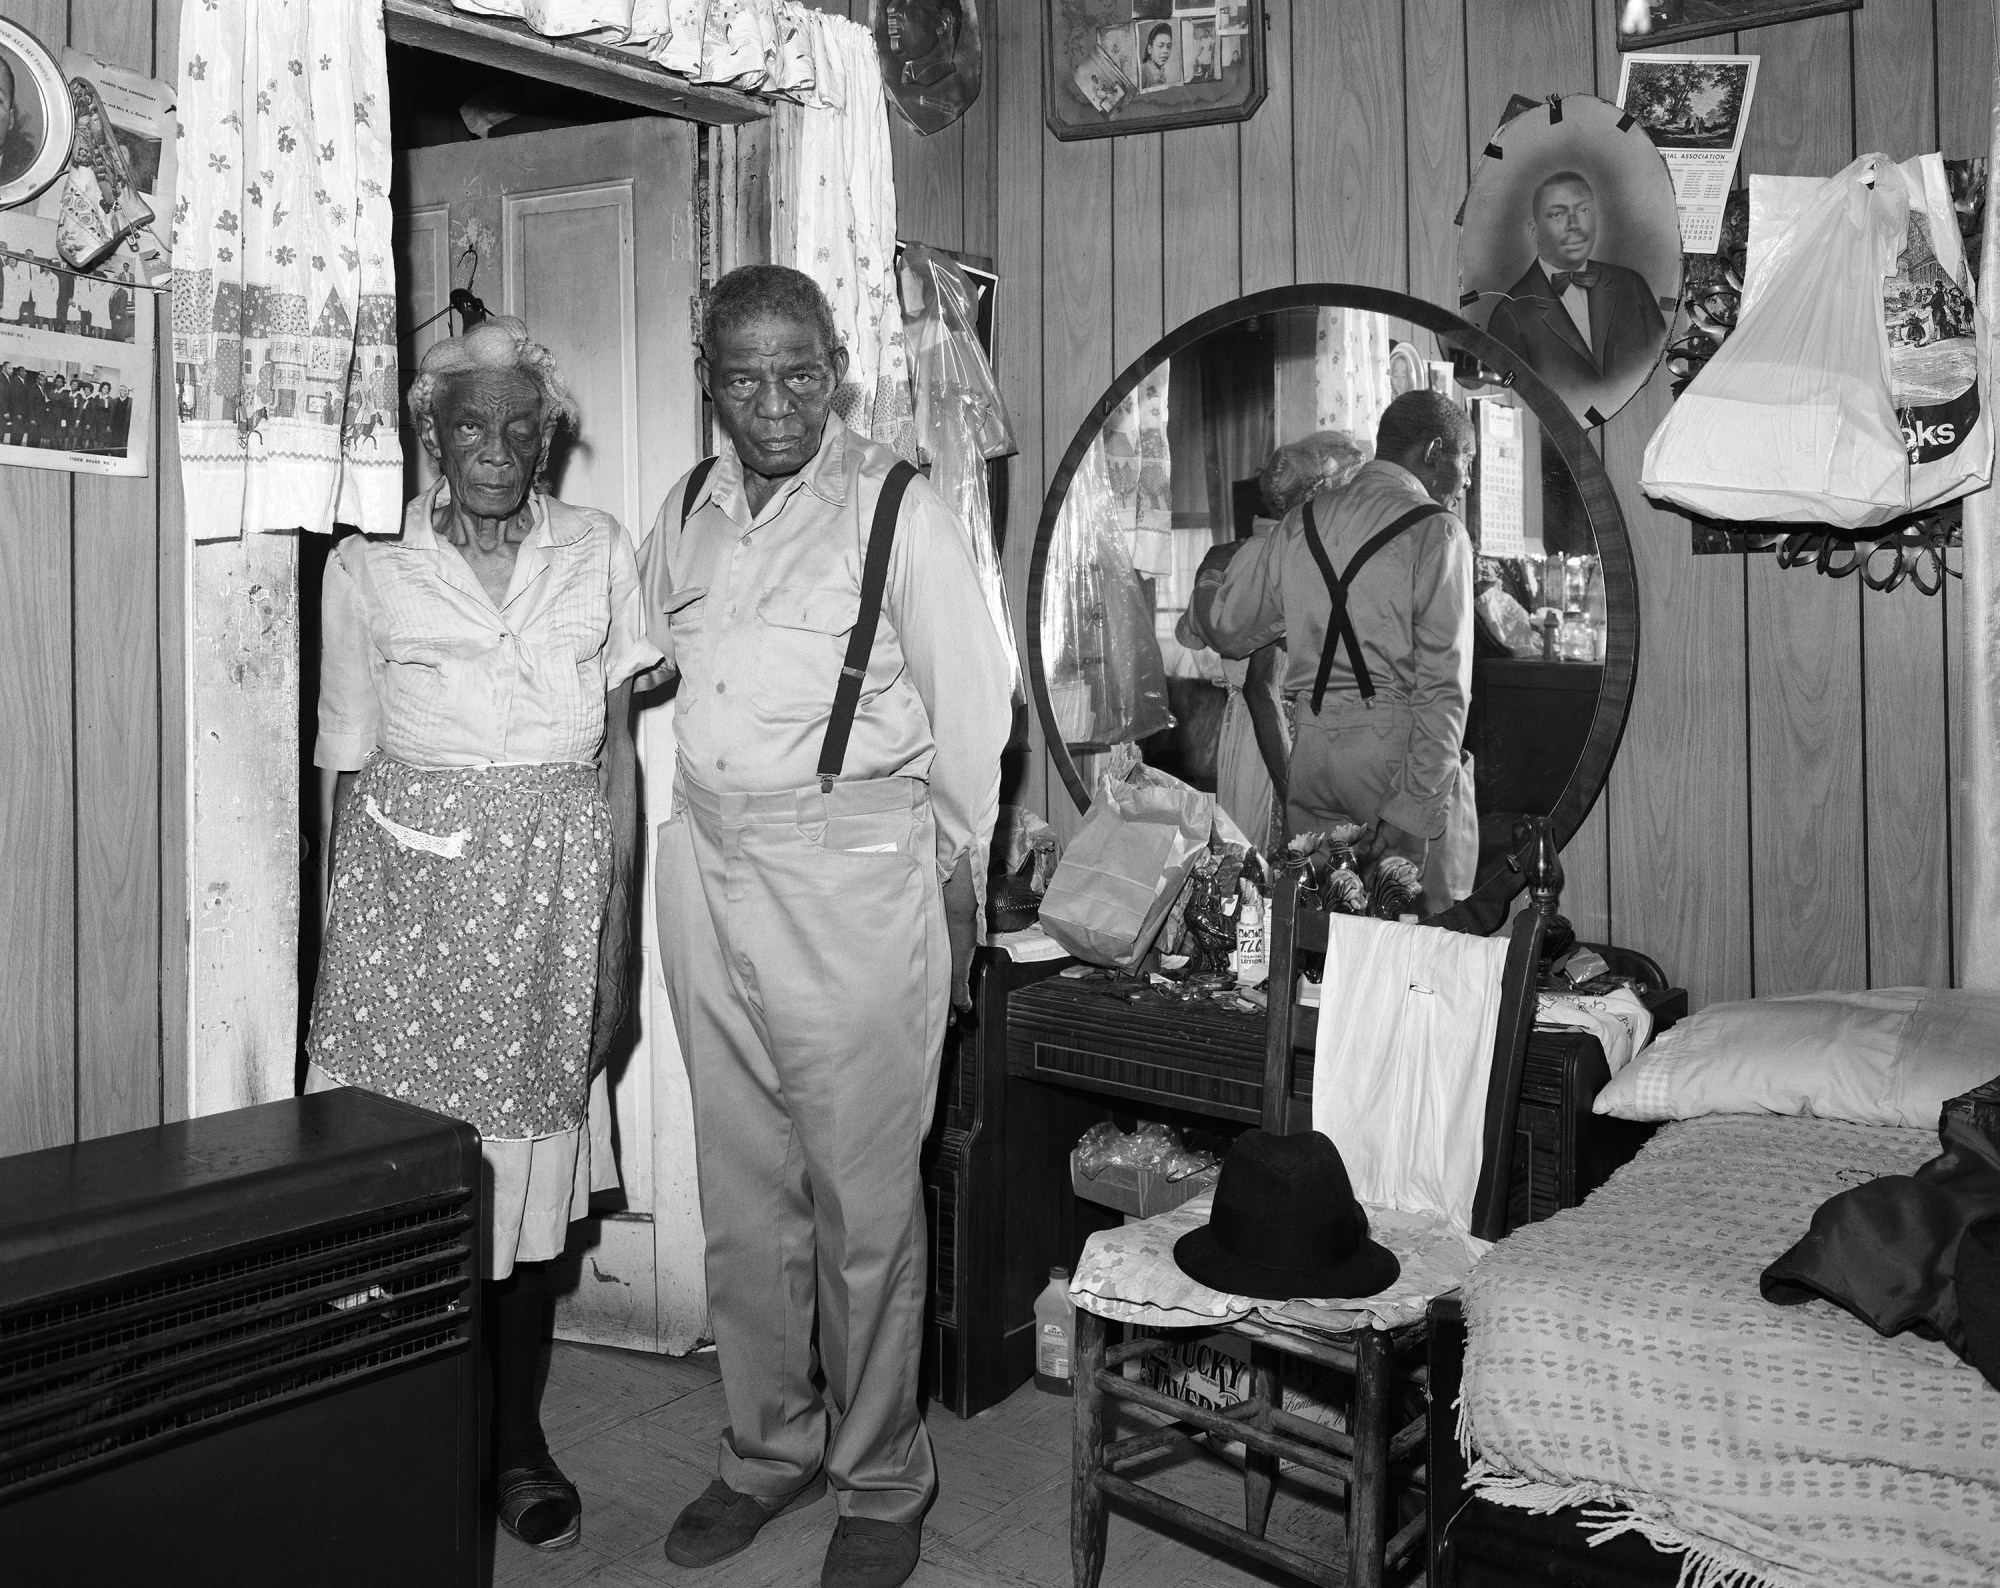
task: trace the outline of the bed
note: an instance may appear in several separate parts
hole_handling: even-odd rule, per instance
[[[1433,1581],[1442,1585],[1661,1581],[1735,1585],[1989,1584],[2000,1578],[2000,1393],[1942,1344],[1906,1334],[1886,1339],[1824,1300],[1781,1309],[1760,1297],[1761,1270],[1800,1237],[1819,1203],[1852,1185],[1913,1170],[1938,1153],[1937,1131],[1764,1114],[1720,1114],[1672,1123],[1583,1205],[1517,1231],[1482,1260],[1465,1287],[1460,1424],[1474,1498],[1445,1528]],[[1454,1454],[1433,1437],[1433,1468],[1445,1477]],[[1457,1363],[1437,1363],[1444,1400]]]

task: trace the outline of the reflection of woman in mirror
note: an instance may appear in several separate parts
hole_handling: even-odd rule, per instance
[[[1162,21],[1145,32],[1141,53],[1139,85],[1142,91],[1173,86],[1176,80],[1171,74],[1171,58],[1173,50],[1173,25]]]

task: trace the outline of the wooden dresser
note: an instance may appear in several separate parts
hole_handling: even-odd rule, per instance
[[[1033,1304],[1053,1264],[1073,1265],[1089,1232],[1118,1222],[1118,1214],[1073,1196],[1066,1157],[1082,1132],[1098,1120],[1148,1118],[1230,1133],[1260,1118],[1265,1030],[1263,1018],[1151,994],[1134,1001],[1107,993],[1107,983],[1057,978],[1067,960],[1024,965],[982,950],[972,1028],[956,1030],[947,1045],[937,1124],[926,1150],[925,1177],[933,1256],[925,1383],[935,1399],[964,1417],[996,1404],[1032,1374]],[[1632,1156],[1652,1128],[1590,1114],[1589,1104],[1609,1075],[1596,1039],[1578,1030],[1537,1029],[1530,1039],[1510,1221],[1517,1227],[1574,1204]],[[1671,989],[1648,999],[1661,1029],[1686,1014],[1686,993]],[[1294,1096],[1310,1099],[1311,1056],[1301,1051]]]

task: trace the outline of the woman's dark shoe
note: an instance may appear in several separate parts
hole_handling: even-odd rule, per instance
[[[577,1543],[581,1532],[581,1503],[578,1491],[548,1456],[538,1460],[502,1470],[497,1477],[498,1517],[502,1525],[522,1542],[540,1550],[559,1550]]]

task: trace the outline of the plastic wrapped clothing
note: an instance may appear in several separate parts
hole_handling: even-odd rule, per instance
[[[930,480],[966,530],[988,604],[1009,659],[1012,688],[1020,699],[1023,682],[993,528],[986,462],[1018,451],[996,383],[977,333],[978,302],[975,287],[953,260],[926,246],[910,245],[901,252],[900,279],[904,333],[915,389],[915,437],[930,466]]]

